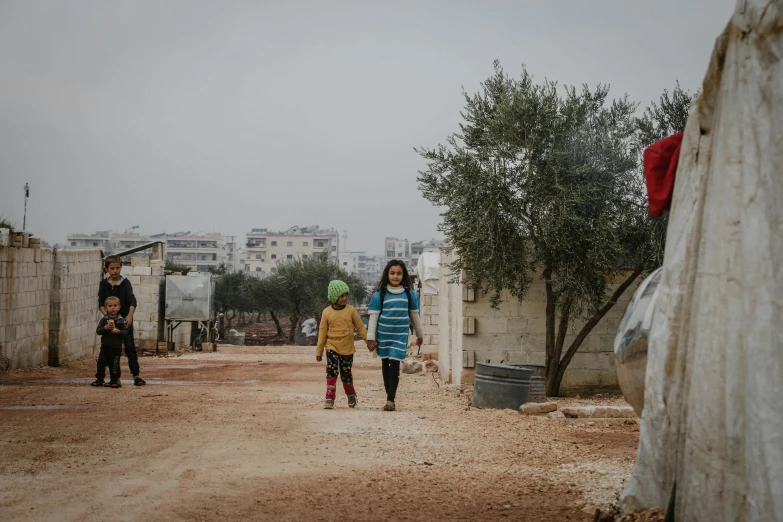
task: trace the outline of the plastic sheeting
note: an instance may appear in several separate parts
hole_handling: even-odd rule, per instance
[[[665,508],[671,492],[676,488],[675,515],[677,521],[783,521],[783,64],[783,1],[740,0],[730,23],[717,41],[701,95],[688,121],[677,172],[661,284],[651,331],[638,456],[635,470],[620,500],[623,512],[651,507]]]
[[[426,252],[420,255],[417,264],[416,272],[422,283],[421,293],[429,295],[438,294],[439,289],[440,267],[440,253]]]

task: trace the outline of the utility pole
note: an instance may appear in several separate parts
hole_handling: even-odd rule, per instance
[[[27,201],[29,197],[29,184],[25,183],[24,187],[25,195],[24,207],[23,226],[23,230],[27,231],[26,230],[26,213]]]

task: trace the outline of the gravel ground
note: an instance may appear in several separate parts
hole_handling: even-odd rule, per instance
[[[64,367],[0,372],[0,520],[82,520],[108,516],[120,520],[214,520],[265,519],[288,520],[488,520],[593,521],[596,508],[609,513],[633,465],[638,441],[638,421],[630,419],[555,419],[524,416],[509,410],[480,410],[468,406],[467,390],[437,382],[430,374],[402,375],[395,413],[380,411],[385,402],[379,360],[371,357],[360,342],[353,370],[360,404],[351,410],[339,388],[336,409],[323,411],[324,363],[316,363],[312,348],[279,346],[259,347],[220,347],[217,353],[191,353],[178,357],[142,359],[142,368],[149,385],[135,388],[128,379],[120,390],[91,388],[94,359],[81,359]],[[624,404],[620,398],[557,401],[565,404]]]

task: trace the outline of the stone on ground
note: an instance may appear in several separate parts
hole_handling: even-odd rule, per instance
[[[411,359],[407,359],[401,362],[401,369],[402,373],[409,374],[413,374],[422,372],[423,366],[421,362],[416,360]]]
[[[526,415],[536,415],[548,413],[552,412],[557,410],[557,403],[553,402],[537,403],[533,403],[529,402],[524,404],[519,408],[519,412]]]
[[[570,407],[562,407],[561,410],[566,417],[575,418],[635,418],[636,414],[630,406],[574,406]]]

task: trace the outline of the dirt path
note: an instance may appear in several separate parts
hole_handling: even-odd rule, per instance
[[[605,508],[613,501],[633,463],[639,433],[635,421],[605,420],[592,422],[525,417],[515,412],[469,409],[465,396],[452,386],[437,386],[431,375],[402,375],[397,413],[379,411],[384,402],[379,360],[368,356],[362,345],[354,369],[360,404],[351,411],[340,389],[336,410],[322,410],[323,368],[307,349],[296,347],[222,347],[220,352],[141,361],[148,386],[136,388],[128,380],[119,391],[89,387],[95,360],[79,360],[64,367],[0,373],[0,520],[89,520],[106,517],[123,520],[492,520],[591,521],[596,506]]]

